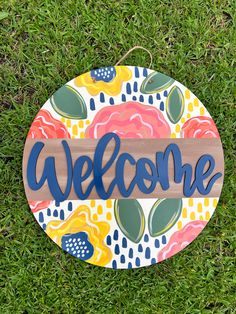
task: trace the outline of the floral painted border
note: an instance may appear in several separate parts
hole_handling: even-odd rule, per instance
[[[149,69],[137,67],[118,66],[95,69],[72,80],[55,92],[40,110],[32,124],[27,138],[99,138],[107,132],[115,132],[122,138],[207,138],[219,138],[219,133],[210,115],[200,101],[183,85],[171,78],[161,73]],[[80,259],[96,265],[112,268],[136,268],[157,263],[175,254],[191,243],[206,225],[213,213],[219,198],[184,198],[172,200],[165,199],[161,200],[150,199],[126,200],[106,200],[67,201],[60,203],[53,201],[35,202],[29,200],[29,204],[38,222],[50,237],[61,247],[70,254]],[[157,217],[162,217],[166,217],[159,222]],[[127,220],[131,212],[133,216]],[[127,211],[132,206],[132,211]]]

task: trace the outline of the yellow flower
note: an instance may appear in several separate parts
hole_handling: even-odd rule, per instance
[[[100,92],[104,92],[109,95],[112,96],[118,95],[121,91],[123,82],[130,80],[132,76],[132,72],[128,67],[124,66],[117,66],[115,67],[111,67],[103,68],[86,73],[75,78],[74,82],[77,87],[86,87],[87,91],[93,96],[97,96]],[[99,70],[102,71],[106,71],[106,76],[103,76],[103,72],[98,73]],[[113,71],[113,76],[111,72],[111,71]],[[107,73],[109,70],[109,74]]]
[[[80,205],[65,221],[61,221],[55,220],[48,223],[46,228],[46,232],[53,241],[57,243],[61,248],[62,244],[62,236],[69,234],[74,234],[80,232],[84,232],[88,235],[88,239],[92,245],[94,249],[93,255],[89,259],[85,260],[90,263],[95,265],[104,266],[109,263],[112,257],[112,254],[109,248],[104,244],[104,240],[108,233],[110,229],[109,223],[103,222],[96,222],[91,219],[90,210],[88,206],[84,205]]]

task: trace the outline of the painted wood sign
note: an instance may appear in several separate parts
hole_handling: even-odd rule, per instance
[[[37,221],[51,239],[70,254],[89,263],[110,268],[121,269],[142,267],[157,263],[171,257],[192,242],[206,225],[215,210],[222,189],[224,172],[224,161],[222,145],[218,131],[210,115],[200,101],[182,84],[163,74],[146,68],[127,66],[112,66],[94,70],[77,77],[56,91],[44,105],[37,115],[30,128],[25,145],[23,161],[23,176],[26,195],[31,209]]]

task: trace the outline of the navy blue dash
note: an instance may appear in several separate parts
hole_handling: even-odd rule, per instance
[[[117,228],[114,232],[113,237],[114,240],[118,240],[118,232]]]
[[[127,248],[127,239],[123,237],[122,242],[122,246],[123,248]]]
[[[112,264],[113,269],[117,269],[117,264],[115,260],[114,261],[113,259]]]
[[[133,258],[133,249],[131,247],[129,250],[129,258]]]
[[[144,239],[145,242],[148,242],[149,240],[148,234],[145,234]]]
[[[144,98],[143,95],[139,95],[141,96],[139,98],[140,102],[144,102]]]
[[[68,205],[68,210],[71,211],[72,211],[73,207],[72,202],[69,202]]]
[[[111,237],[112,236],[108,235],[106,240],[107,244],[107,245],[111,245],[112,239],[111,241]]]
[[[60,212],[60,219],[63,220],[64,220],[65,216],[64,218],[64,210],[61,209]]]
[[[111,105],[114,105],[114,99],[111,97],[109,101]]]
[[[126,90],[127,94],[131,94],[131,87],[130,83],[127,83],[126,86]]]
[[[148,246],[145,251],[145,257],[146,259],[150,259],[150,252],[151,254],[150,249]]]
[[[115,254],[117,255],[121,254],[120,253],[119,245],[117,243],[115,246]]]
[[[137,257],[135,261],[136,266],[140,266],[140,259]]]
[[[121,263],[125,263],[125,256],[123,255],[120,256],[120,261]]]
[[[40,223],[44,222],[44,216],[42,212],[40,212],[39,215],[39,221]]]
[[[166,244],[167,242],[166,236],[162,236],[162,244]]]
[[[143,248],[141,244],[139,244],[138,247],[138,252],[143,252]]]
[[[95,109],[95,103],[93,98],[91,98],[90,101],[90,108],[93,112]]]
[[[155,247],[158,248],[160,247],[160,243],[158,239],[155,239]]]
[[[138,67],[135,67],[135,77],[138,78],[139,78],[139,71]]]
[[[153,104],[153,97],[150,95],[148,100],[150,104]]]
[[[105,102],[105,98],[104,93],[100,93],[100,102],[104,103]]]
[[[160,106],[160,110],[163,111],[164,111],[164,103],[165,102],[161,101]]]

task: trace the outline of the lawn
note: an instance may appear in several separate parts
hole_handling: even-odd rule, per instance
[[[235,17],[236,7],[233,0],[193,0],[185,1],[123,0],[117,1],[99,0],[95,1],[47,0],[1,0],[0,7],[0,142],[0,292],[0,313],[179,313],[236,313],[236,294],[235,253],[236,249],[235,226],[235,191],[236,187],[235,172],[235,132],[236,126],[235,95]],[[27,132],[33,119],[40,107],[56,89],[74,77],[96,67],[114,65],[125,52],[135,45],[141,45],[150,50],[153,56],[152,68],[168,74],[190,88],[209,110],[220,132],[225,154],[225,179],[223,191],[215,214],[202,234],[186,249],[172,258],[161,263],[147,268],[119,271],[92,266],[77,260],[62,251],[40,229],[29,209],[24,192],[21,174],[22,153]],[[149,66],[149,56],[145,52],[135,51],[122,64]]]

